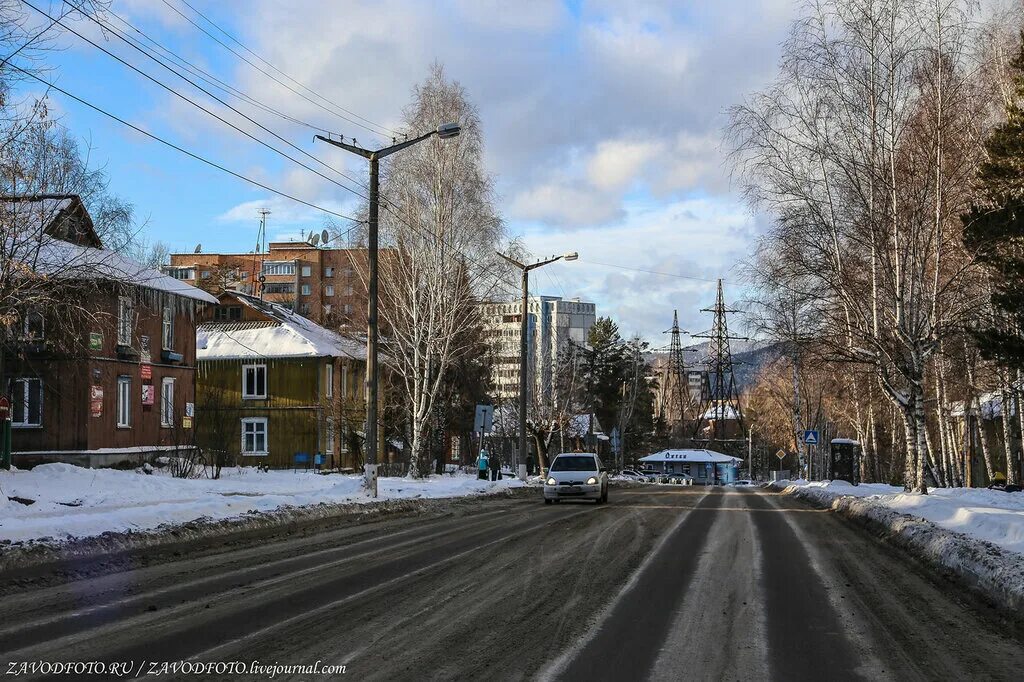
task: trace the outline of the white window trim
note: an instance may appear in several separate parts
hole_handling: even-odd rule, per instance
[[[135,324],[134,315],[134,303],[129,297],[119,297],[118,302],[117,333],[117,344],[124,346],[130,346],[132,342],[132,338]],[[122,334],[127,332],[127,338]],[[125,317],[128,318],[126,322]]]
[[[334,418],[328,417],[326,421],[325,436],[325,442],[324,453],[330,455],[334,453],[335,425]]]
[[[343,397],[347,397],[348,393],[348,367],[346,363],[341,366],[341,393]]]
[[[300,290],[301,295],[306,296],[311,295],[311,288],[309,284],[302,284]]]
[[[333,388],[334,386],[334,368],[332,363],[328,362],[325,366],[325,396],[328,398],[333,398],[334,392]]]
[[[122,375],[117,377],[116,412],[116,426],[119,428],[131,428],[131,377]],[[123,396],[122,394],[122,386],[128,386]],[[122,413],[124,417],[122,420]]]
[[[160,420],[162,428],[170,428],[174,426],[174,404],[175,392],[174,388],[175,380],[173,377],[164,377],[161,382],[160,405]],[[166,388],[169,384],[171,388],[169,406],[166,398]]]
[[[242,400],[265,400],[268,396],[268,380],[269,376],[266,364],[260,364],[253,363],[242,365]],[[252,369],[257,371],[262,368],[264,377],[263,388],[263,394],[247,394],[246,389],[246,378],[247,370]]]
[[[174,331],[174,319],[173,308],[170,306],[164,306],[161,311],[161,327],[162,349],[173,351]]]
[[[13,403],[10,414],[12,419],[11,428],[41,428],[43,421],[44,400],[43,391],[43,380],[39,377],[14,377],[10,379],[11,388],[9,388],[13,396],[13,384],[18,381],[23,383],[23,392],[24,416],[26,420],[28,419],[29,411],[30,382],[34,380],[39,380],[39,423],[31,423],[27,421],[20,422],[13,421]]]
[[[335,293],[333,285],[326,285],[325,288],[325,294],[323,294],[327,297],[333,297]]]
[[[269,452],[269,434],[268,419],[265,417],[249,417],[247,418],[241,418],[240,435],[241,433],[240,452],[242,456],[268,456]],[[245,451],[245,426],[250,423],[263,423],[263,431],[264,449],[260,451]]]
[[[304,264],[301,268],[301,277],[311,277],[312,271],[312,267]]]

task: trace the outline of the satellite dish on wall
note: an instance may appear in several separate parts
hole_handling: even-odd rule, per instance
[[[321,241],[324,245],[328,242],[330,237],[327,230],[323,229],[320,235]]]
[[[320,235],[318,234],[314,234],[309,238],[309,243],[314,246],[314,247],[318,245],[320,240]]]
[[[200,243],[195,246],[194,253],[198,254],[203,252],[202,251],[202,247],[201,243]]]

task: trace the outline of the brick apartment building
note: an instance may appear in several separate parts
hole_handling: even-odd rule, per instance
[[[170,254],[170,265],[164,267],[164,272],[177,279],[215,294],[227,289],[241,291],[287,307],[323,326],[361,328],[365,326],[367,293],[365,284],[366,250],[316,247],[306,242],[283,241],[270,243],[266,252],[245,254],[189,253]],[[230,321],[231,308],[216,311],[224,318],[215,321]]]

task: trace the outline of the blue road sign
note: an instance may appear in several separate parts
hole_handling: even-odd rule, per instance
[[[817,445],[819,442],[819,435],[817,430],[805,430],[803,439],[806,445]]]

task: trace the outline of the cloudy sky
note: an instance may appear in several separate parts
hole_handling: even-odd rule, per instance
[[[275,73],[179,0],[113,0],[113,10],[150,37],[241,91],[295,118],[372,145],[381,141],[357,123],[379,130],[398,128],[402,108],[435,59],[464,87],[480,111],[484,126],[487,166],[495,178],[502,214],[535,256],[577,250],[580,261],[547,267],[534,275],[533,291],[595,301],[600,314],[613,316],[626,334],[638,332],[659,343],[676,307],[683,327],[703,331],[710,321],[698,310],[712,301],[715,277],[725,278],[728,298],[740,297],[734,265],[748,253],[759,228],[731,186],[720,146],[726,109],[773,77],[781,42],[795,13],[793,0],[558,1],[524,0],[223,1],[187,0],[192,6],[269,63],[345,110],[330,111],[314,94],[305,99],[267,77],[216,42],[215,37],[269,73]],[[150,239],[167,241],[176,250],[250,250],[255,240],[258,207],[270,207],[270,237],[321,228],[322,214],[221,173],[147,139],[55,92],[51,102],[73,132],[91,147],[90,159],[110,172],[114,191],[134,203]],[[58,85],[150,131],[247,176],[333,211],[352,213],[359,198],[272,153],[162,89],[70,34],[60,40],[67,49],[50,57]],[[312,130],[248,108],[256,119],[306,151],[322,156],[362,181],[366,166],[312,141]],[[194,98],[209,101],[112,36],[81,19],[71,25],[116,54]],[[60,2],[31,0],[43,10],[56,12]]]

